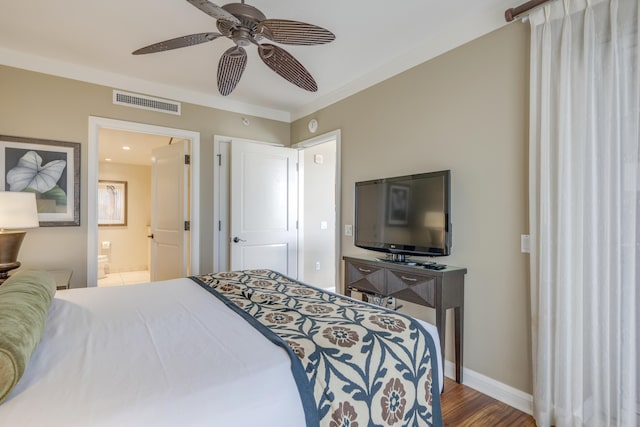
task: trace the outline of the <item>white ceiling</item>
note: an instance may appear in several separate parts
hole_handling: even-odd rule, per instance
[[[216,83],[217,62],[222,53],[233,44],[229,39],[223,38],[199,45],[150,55],[132,56],[131,51],[156,42],[193,33],[217,31],[215,20],[183,0],[117,0],[101,1],[79,0],[0,0],[0,64],[53,74],[136,92],[289,122],[294,120],[504,25],[503,10],[517,5],[519,0],[406,0],[395,2],[375,0],[247,0],[268,17],[304,21],[327,28],[337,36],[335,42],[318,46],[282,46],[299,60],[313,75],[319,86],[318,93],[309,93],[287,82],[263,64],[254,47],[249,47],[247,68],[236,90],[227,97],[219,96]],[[213,1],[220,6],[227,3]]]
[[[172,141],[172,138],[165,136],[103,128],[99,134],[98,157],[100,162],[104,161],[123,164],[151,166],[152,149],[158,147],[177,141]]]

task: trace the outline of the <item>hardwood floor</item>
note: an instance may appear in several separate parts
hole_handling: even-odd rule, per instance
[[[465,427],[469,426],[480,427],[497,427],[501,426],[536,427],[536,423],[532,417],[516,409],[466,386],[457,383],[449,378],[445,378],[445,391],[441,396],[442,413],[445,427]]]

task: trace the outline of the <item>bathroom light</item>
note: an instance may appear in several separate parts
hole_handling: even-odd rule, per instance
[[[19,250],[26,233],[18,229],[37,228],[39,224],[35,194],[30,192],[12,192],[2,191],[0,194],[0,285],[8,278],[8,272],[18,267],[22,264],[17,261]]]
[[[131,148],[128,146],[123,146],[122,149],[126,151],[130,150]]]

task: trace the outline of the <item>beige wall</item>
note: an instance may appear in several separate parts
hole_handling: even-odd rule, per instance
[[[467,268],[464,322],[465,367],[526,392],[531,393],[531,379],[528,282],[528,257],[519,251],[520,235],[528,231],[527,210],[528,43],[528,26],[514,23],[434,59],[293,123],[291,140],[295,142],[309,138],[307,123],[312,116],[319,120],[318,134],[336,129],[342,131],[342,196],[341,227],[354,221],[353,189],[355,181],[446,169],[452,170],[452,208],[453,242],[452,255],[437,261]],[[373,256],[375,254],[354,247],[352,237],[342,237],[342,254]],[[409,311],[430,321],[430,310],[412,306]],[[452,341],[448,333],[447,356],[451,361]]]
[[[127,226],[98,226],[98,253],[109,257],[108,263],[110,272],[140,271],[148,270],[149,240],[146,236],[150,233],[147,228],[150,224],[151,218],[151,166],[121,164],[108,162],[99,162],[99,180],[127,181]],[[101,242],[110,242],[110,249],[102,248]]]
[[[201,142],[200,168],[201,172],[200,216],[201,220],[200,259],[201,271],[206,272],[212,270],[213,250],[212,236],[213,230],[213,173],[211,165],[213,158],[213,134],[237,136],[243,138],[283,143],[289,146],[290,124],[256,117],[250,117],[250,126],[244,126],[240,120],[244,115],[183,103],[181,117],[167,114],[113,105],[111,88],[4,66],[0,66],[0,135],[41,138],[81,143],[81,225],[77,227],[49,227],[30,230],[23,243],[19,258],[27,268],[67,268],[73,270],[72,287],[84,286],[86,282],[87,222],[87,156],[88,116],[96,116],[188,130],[200,132]]]

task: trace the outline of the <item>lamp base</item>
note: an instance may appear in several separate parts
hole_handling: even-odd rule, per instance
[[[0,285],[8,278],[8,272],[19,267],[21,263],[17,261],[17,258],[21,244],[26,234],[24,231],[0,231]]]

